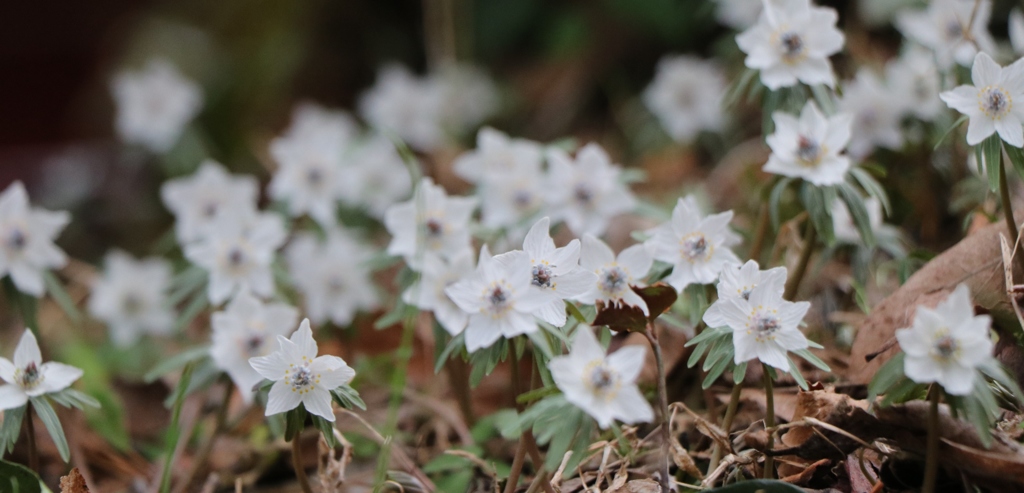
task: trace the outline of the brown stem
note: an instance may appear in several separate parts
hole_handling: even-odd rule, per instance
[[[468,427],[472,427],[475,423],[475,418],[472,407],[472,402],[470,393],[468,367],[466,362],[460,357],[456,356],[448,361],[447,365],[449,384],[456,398],[457,403],[465,421]]]
[[[723,423],[722,428],[726,434],[728,440],[730,432],[737,410],[743,386],[738,384],[733,387]],[[710,475],[717,467],[722,456],[723,450],[716,442],[706,475]]]
[[[645,334],[651,346],[655,356],[657,369],[658,402],[661,421],[660,425],[662,437],[662,462],[660,482],[663,493],[669,493],[671,489],[671,481],[669,476],[671,451],[671,430],[669,420],[668,404],[666,384],[666,376],[662,352],[654,330],[653,322],[648,322]]]
[[[774,436],[775,418],[774,405],[773,382],[767,365],[762,364],[763,368],[763,378],[766,397],[766,412],[765,425],[768,435],[766,449],[767,454],[765,459],[763,479],[773,479],[774,475],[774,459],[771,452],[774,447]]]
[[[806,272],[812,254],[814,249],[816,237],[816,231],[812,223],[809,220],[806,225],[807,230],[805,234],[804,243],[798,263],[786,285],[783,299],[792,300],[797,293],[802,280]]]
[[[938,411],[941,392],[938,386],[933,385],[929,393],[929,400],[930,406],[927,421],[927,442],[926,459],[924,477],[924,483],[922,487],[922,493],[934,493],[936,485],[938,469],[939,443],[939,426]]]
[[[292,439],[292,457],[293,467],[303,493],[313,493],[308,476],[305,470],[301,445],[301,432]]]
[[[1015,245],[1019,234],[1015,220],[1008,186],[1008,182],[1004,165],[1001,161],[999,164],[999,183],[1001,203],[1004,217],[1008,230]]]
[[[225,384],[224,394],[220,403],[217,409],[216,419],[213,431],[211,435],[197,455],[193,459],[191,467],[186,478],[177,489],[175,493],[182,493],[188,490],[196,479],[208,466],[208,462],[215,442],[218,436],[224,429],[231,399],[234,389],[234,384],[229,379]]]
[[[504,491],[504,493],[513,493],[516,487],[524,464],[526,453],[525,441],[521,437],[518,445],[516,451],[509,475]]]
[[[30,401],[27,405],[24,417],[27,439],[29,462],[29,468],[38,473],[40,472],[39,467],[39,461],[36,442],[36,436],[34,428],[33,414],[33,406]]]
[[[748,257],[753,260],[760,262],[761,254],[764,242],[766,238],[769,224],[769,211],[767,202],[763,202],[758,217],[758,221],[754,231],[753,239]]]

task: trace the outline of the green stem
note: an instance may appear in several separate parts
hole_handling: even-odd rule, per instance
[[[934,386],[930,389],[929,398],[930,406],[927,421],[927,444],[926,459],[924,477],[924,483],[922,487],[922,493],[934,493],[936,485],[938,469],[939,443],[939,431],[938,414],[941,391],[938,386]]]
[[[24,416],[27,439],[29,462],[29,468],[37,473],[40,473],[39,467],[39,463],[33,417],[33,407],[31,402],[29,402],[26,407],[26,411]]]
[[[766,397],[766,412],[765,425],[768,435],[766,449],[766,454],[763,477],[765,479],[773,479],[774,475],[774,458],[771,454],[774,447],[774,436],[775,418],[774,405],[773,384],[769,369],[767,365],[762,364],[763,368],[763,378]]]
[[[816,237],[816,231],[812,223],[809,220],[806,225],[806,229],[803,248],[796,268],[790,276],[785,288],[784,299],[791,300],[795,297],[808,266],[814,249]]]
[[[1005,169],[1005,164],[1000,161],[999,168],[999,183],[1001,203],[1004,217],[1006,223],[1012,240],[1015,245],[1018,235],[1018,229],[1014,218],[1012,205],[1008,186],[1008,182]]]
[[[312,493],[312,489],[308,477],[305,470],[300,437],[301,439],[301,432],[292,439],[292,459],[293,467],[303,493]]]
[[[191,381],[193,371],[195,367],[195,362],[190,362],[184,368],[177,387],[176,392],[170,425],[168,429],[168,434],[167,443],[165,444],[166,454],[164,461],[160,487],[160,493],[168,493],[170,490],[171,474],[178,442],[180,435],[180,420],[181,412],[185,399],[185,394]]]
[[[672,484],[669,476],[671,451],[671,430],[669,420],[665,367],[661,348],[654,330],[653,322],[648,322],[645,334],[655,355],[657,370],[658,404],[661,421],[660,425],[662,437],[662,459],[660,483],[663,493],[668,493],[672,491]]]
[[[729,440],[732,425],[737,411],[742,389],[742,385],[736,384],[733,388],[724,419],[722,428]],[[722,449],[716,442],[706,475],[710,475],[717,468],[723,453]]]

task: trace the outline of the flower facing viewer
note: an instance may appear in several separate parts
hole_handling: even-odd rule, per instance
[[[123,347],[132,344],[143,334],[168,335],[174,327],[174,316],[169,307],[164,305],[172,274],[171,264],[162,258],[135,259],[125,252],[115,250],[106,255],[103,276],[94,281],[88,305],[89,312],[95,317],[108,325],[113,342]]]
[[[596,279],[589,289],[574,299],[586,304],[594,304],[599,301],[614,305],[620,304],[640,308],[645,315],[650,315],[645,301],[630,286],[640,286],[654,262],[646,246],[642,244],[633,245],[625,249],[616,256],[610,247],[598,238],[588,234],[583,237],[580,256],[580,264],[583,269],[595,273]]]
[[[155,153],[166,153],[177,143],[186,126],[199,112],[203,103],[202,89],[195,83],[182,76],[175,66],[165,60],[155,59],[149,61],[143,70],[135,72],[124,72],[115,76],[111,82],[111,91],[117,105],[117,112],[115,124],[117,132],[124,142],[140,144]]]
[[[678,291],[682,291],[689,284],[707,284],[715,281],[726,265],[740,263],[738,258],[729,248],[738,241],[738,237],[727,227],[733,216],[732,211],[702,217],[701,213],[695,200],[689,197],[679,199],[669,222],[658,227],[653,230],[654,235],[646,242],[655,259],[674,264],[673,272],[666,281]]]
[[[466,197],[450,197],[441,186],[437,185],[429,178],[423,178],[411,200],[393,205],[384,214],[384,224],[393,238],[387,248],[387,254],[403,256],[410,267],[417,271],[421,270],[422,258],[425,253],[432,252],[447,258],[452,258],[471,248],[469,224],[472,214],[477,205],[477,199]]]
[[[561,150],[552,150],[549,154],[548,193],[548,204],[555,220],[563,220],[576,235],[586,234],[600,235],[605,232],[612,217],[628,212],[636,206],[636,199],[626,185],[620,182],[621,168],[612,163],[606,151],[597,144],[591,143],[578,150],[574,160]]]
[[[26,404],[30,398],[64,390],[81,377],[83,373],[81,369],[55,362],[43,362],[37,340],[31,331],[26,329],[22,336],[13,356],[13,361],[0,357],[0,377],[6,384],[0,386],[0,410],[20,408]]]
[[[20,181],[16,181],[0,194],[0,276],[8,274],[19,291],[40,298],[45,290],[43,270],[63,267],[67,261],[66,254],[54,244],[54,240],[70,221],[70,215],[64,211],[51,211],[31,207],[26,190]]]
[[[787,273],[785,267],[778,267],[767,270],[760,270],[757,261],[750,260],[744,264],[727,266],[721,273],[717,289],[718,299],[724,299],[737,297],[748,301],[753,290],[758,287],[781,296],[784,292]],[[729,326],[723,315],[726,303],[713,303],[706,311],[703,318],[708,327],[714,328]]]
[[[1004,68],[1000,67],[990,56],[982,52],[976,55],[972,69],[973,86],[963,85],[941,94],[941,99],[950,107],[969,117],[967,140],[968,145],[976,145],[996,132],[1004,142],[1015,147],[1024,147],[1024,131],[1021,124],[1024,116],[1024,58]]]
[[[852,117],[845,114],[840,114],[830,117],[823,115],[814,102],[808,102],[804,107],[799,117],[781,112],[774,112],[775,132],[767,137],[766,141],[773,152],[763,169],[767,172],[784,176],[801,178],[816,185],[823,186],[838,184],[842,182],[851,165],[850,158],[841,153],[850,141]]]

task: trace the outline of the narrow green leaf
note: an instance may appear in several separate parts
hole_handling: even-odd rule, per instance
[[[740,385],[743,381],[745,377],[748,362],[743,362],[736,366],[733,370],[733,380],[735,385]]]
[[[842,200],[845,204],[865,246],[872,247],[875,245],[875,237],[870,218],[863,199],[854,188],[847,183],[843,183],[836,187]]]
[[[20,434],[23,418],[28,405],[17,408],[4,410],[4,418],[0,427],[0,458],[6,453],[13,451],[16,442]]]
[[[147,383],[152,383],[164,375],[183,367],[189,363],[194,362],[209,355],[209,346],[204,345],[187,349],[160,362],[144,375],[143,379]]]
[[[22,465],[11,462],[0,460],[0,492],[9,493],[42,493],[44,486],[40,478],[30,469]],[[48,488],[45,492],[49,493]]]
[[[888,195],[883,187],[867,170],[862,167],[854,167],[850,169],[849,174],[869,196],[877,199],[882,206],[884,213],[888,216],[892,214],[892,207]]]
[[[587,319],[576,305],[566,299],[565,303],[568,313],[580,323],[588,323]]]
[[[732,345],[727,345],[727,350],[722,353],[718,361],[708,372],[702,384],[702,388],[705,389],[709,388],[724,372],[729,366],[733,364],[734,352]]]
[[[180,379],[175,389],[174,396],[175,396],[170,425],[168,429],[166,442],[164,448],[164,456],[163,473],[161,478],[160,489],[160,493],[168,493],[170,490],[170,483],[174,454],[180,435],[180,417],[185,398],[185,392],[190,384],[193,371],[196,363],[194,361],[186,364],[183,371]]]
[[[868,402],[874,401],[877,396],[885,393],[902,378],[904,378],[904,365],[905,355],[902,351],[894,356],[879,369],[868,386]],[[806,356],[800,355],[806,359]]]
[[[778,231],[780,224],[780,215],[779,208],[782,195],[793,180],[792,178],[786,177],[779,180],[773,187],[769,196],[769,213],[773,230],[774,231]]]
[[[333,432],[334,428],[333,424],[320,416],[310,414],[310,416],[314,425],[321,433],[328,445],[333,448],[340,446],[340,444]]]
[[[822,370],[827,372],[831,372],[830,368],[825,362],[815,355],[808,349],[802,349],[793,352],[798,355],[816,367]],[[822,349],[819,346],[818,349]]]
[[[42,273],[47,292],[51,295],[72,323],[77,324],[81,322],[82,316],[72,299],[62,284],[52,272],[48,270],[43,270]]]
[[[981,144],[990,191],[997,192],[999,188],[999,172],[1001,165],[1001,139],[998,134],[994,134],[981,143]]]
[[[66,463],[70,460],[70,453],[68,444],[61,424],[53,408],[46,397],[41,396],[30,398],[33,408],[43,423],[55,444],[63,461]],[[31,419],[30,415],[27,419]]]
[[[793,359],[787,354],[787,360],[789,364],[789,371],[791,375],[799,387],[804,390],[808,390],[808,385],[799,368]]]
[[[1006,152],[1008,157],[1019,177],[1024,179],[1024,149],[1019,148],[1006,144],[1003,147]]]
[[[969,119],[968,115],[963,115],[955,121],[942,135],[937,141],[934,146],[933,151],[937,150],[944,140],[956,129]]]

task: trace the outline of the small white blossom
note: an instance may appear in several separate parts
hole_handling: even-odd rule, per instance
[[[980,0],[979,8],[975,14],[975,0],[932,0],[924,10],[906,10],[897,15],[895,25],[906,37],[933,51],[940,68],[947,71],[954,63],[965,66],[973,60],[979,49],[983,52],[995,53],[995,43],[987,28],[991,16],[992,4],[990,0]],[[973,17],[973,24],[968,25]]]
[[[506,134],[489,127],[484,127],[477,133],[477,148],[458,157],[453,164],[453,170],[459,177],[473,184],[479,184],[490,181],[500,181],[504,179],[505,174],[520,168],[535,169],[539,171],[544,158],[542,145],[526,139],[511,138]]]
[[[886,67],[886,73],[888,81],[895,99],[894,103],[899,107],[902,114],[908,114],[925,121],[932,121],[943,112],[944,108],[940,96],[942,81],[933,54],[923,48],[915,46],[908,49],[897,59],[888,63]]]
[[[444,88],[432,80],[417,77],[401,65],[387,65],[379,71],[376,84],[359,98],[359,110],[364,119],[378,130],[392,132],[415,149],[426,151],[433,150],[445,144],[447,140],[441,121],[444,101]]]
[[[760,16],[763,9],[763,0],[716,0],[716,9],[715,11],[716,19],[722,24],[737,30],[744,30],[755,24]]]
[[[477,268],[473,274],[449,286],[445,291],[453,302],[469,315],[465,336],[466,350],[472,353],[479,349],[491,346],[501,337],[510,338],[539,330],[534,315],[549,299],[543,292],[533,288],[529,257],[525,252],[518,252],[500,261],[490,256],[485,246],[481,252]]]
[[[834,9],[814,6],[810,0],[780,0],[766,3],[766,7],[756,24],[736,37],[737,43],[742,51],[747,54],[745,61],[746,67],[759,70],[762,83],[771,89],[796,85],[798,81],[808,85],[824,84],[830,87],[834,85],[834,75],[829,57],[842,49],[845,37],[836,27],[838,16]]]
[[[548,364],[553,379],[568,401],[581,409],[595,419],[601,428],[608,428],[616,419],[628,424],[650,422],[654,417],[653,409],[638,389],[636,381],[644,365],[646,350],[643,346],[628,345],[607,356],[588,325],[579,325],[568,355],[552,357]]]
[[[735,264],[727,267],[722,271],[717,288],[718,299],[723,299],[735,297],[749,299],[751,292],[759,286],[767,292],[781,297],[784,292],[787,273],[785,268],[778,267],[762,271],[756,261],[750,260],[743,265]],[[729,326],[722,312],[726,305],[722,303],[713,303],[706,311],[703,318],[708,327],[716,328]]]
[[[904,142],[901,124],[901,110],[903,105],[872,70],[863,66],[857,73],[855,79],[846,84],[838,106],[841,113],[853,116],[852,133],[851,139],[847,147],[849,154],[857,158],[862,158],[872,153],[877,146],[892,150],[899,150]]]
[[[94,281],[88,305],[89,312],[97,319],[108,325],[113,343],[122,346],[132,345],[142,334],[168,335],[174,327],[174,316],[170,308],[165,305],[166,295],[171,281],[172,269],[168,261],[157,257],[137,260],[123,251],[111,251],[105,256],[103,276]]]
[[[169,180],[161,187],[161,197],[165,205],[175,216],[175,227],[178,241],[183,244],[193,242],[204,237],[211,228],[215,224],[225,215],[236,215],[254,211],[259,192],[258,180],[252,175],[232,175],[220,164],[211,160],[206,160],[193,175]]]
[[[447,258],[452,258],[471,248],[469,222],[478,199],[469,197],[450,197],[441,186],[435,185],[430,178],[423,178],[411,200],[391,206],[385,213],[384,224],[393,238],[387,248],[387,254],[403,256],[410,267],[418,271],[424,254],[432,252]]]
[[[609,246],[593,235],[585,234],[582,241],[580,257],[580,264],[582,268],[596,275],[596,282],[585,292],[574,299],[585,304],[595,304],[599,301],[609,305],[624,305],[639,308],[646,315],[650,315],[645,300],[632,290],[631,286],[642,287],[644,278],[653,264],[653,259],[646,246],[642,244],[633,245],[625,249],[616,256]]]
[[[1008,33],[1013,51],[1018,55],[1024,55],[1024,15],[1020,8],[1015,8],[1009,13],[1008,26]]]
[[[350,205],[363,208],[374,218],[383,219],[386,210],[399,201],[408,197],[412,189],[412,184],[408,169],[391,140],[375,132],[371,137],[357,144],[347,156],[345,160],[345,173],[351,173],[350,177],[341,181],[341,200]]]
[[[216,312],[211,316],[212,336],[211,358],[216,366],[227,373],[239,390],[242,397],[247,404],[253,401],[253,387],[263,379],[249,363],[250,358],[269,355],[274,349],[272,342],[279,336],[287,336],[297,324],[299,315],[297,309],[284,303],[263,303],[246,289],[236,295],[227,306],[225,310]]]
[[[265,297],[273,296],[275,288],[271,266],[275,253],[285,242],[287,234],[282,221],[277,215],[269,213],[253,213],[223,217],[205,238],[185,247],[184,254],[188,260],[206,270],[209,274],[208,297],[213,306],[227,301],[236,291],[246,287],[256,294]]]
[[[441,125],[459,134],[472,129],[498,111],[500,101],[497,89],[491,78],[477,67],[465,64],[447,64],[430,76],[431,81],[440,86],[441,110]]]
[[[620,181],[621,168],[612,163],[607,153],[597,143],[591,143],[579,150],[574,160],[561,150],[552,150],[549,154],[549,165],[548,182],[546,186],[548,205],[554,219],[564,221],[574,233],[599,235],[604,233],[612,217],[631,211],[636,206],[636,200],[629,188]]]
[[[320,242],[313,233],[298,234],[286,252],[289,269],[296,287],[304,294],[306,311],[313,322],[319,324],[329,320],[336,325],[345,326],[351,323],[359,310],[372,310],[380,304],[366,264],[373,255],[373,251],[359,242],[353,234],[341,228],[333,228],[327,232],[326,241]]]
[[[721,129],[724,123],[722,102],[727,84],[721,69],[716,63],[691,56],[664,56],[658,64],[654,80],[643,93],[643,100],[648,109],[656,115],[668,134],[677,141],[684,142],[692,141],[701,130],[716,131]]]
[[[454,336],[462,332],[468,323],[469,315],[455,304],[445,292],[448,287],[472,274],[474,270],[471,251],[467,251],[447,261],[443,258],[435,254],[425,255],[423,266],[419,279],[403,292],[403,301],[409,304],[426,311],[432,311],[437,322],[450,334]]]
[[[960,283],[946,300],[939,303],[934,309],[918,305],[911,327],[897,330],[895,336],[905,354],[904,372],[907,377],[918,383],[939,383],[948,394],[965,395],[972,393],[977,367],[991,358],[994,345],[990,337],[991,316],[975,314],[968,287]]]
[[[646,243],[654,258],[674,265],[672,272],[666,281],[680,292],[689,284],[708,284],[714,282],[725,267],[730,264],[739,264],[739,258],[729,248],[739,242],[738,236],[729,230],[728,225],[733,216],[732,210],[704,217],[692,197],[678,199],[670,221],[652,230],[653,235]]]
[[[852,116],[845,114],[840,114],[830,117],[823,115],[814,102],[807,102],[798,118],[783,112],[774,112],[775,132],[767,137],[766,141],[772,152],[763,170],[770,173],[803,179],[819,186],[835,185],[842,182],[851,165],[850,159],[842,153],[851,138]]]
[[[65,211],[49,211],[39,208],[31,207],[27,193],[21,181],[16,181],[0,194],[0,277],[8,274],[19,291],[40,298],[45,290],[43,271],[63,267],[67,262],[67,255],[53,242],[70,220],[70,214]]]
[[[1015,147],[1024,147],[1024,130],[1021,125],[1024,117],[1024,58],[1004,68],[1000,67],[990,56],[983,52],[976,55],[972,70],[973,86],[963,85],[941,94],[941,99],[950,107],[969,117],[967,139],[968,145],[977,145],[996,132],[1004,142]]]
[[[13,355],[13,362],[5,358],[0,358],[0,379],[7,383],[0,387],[0,410],[16,409],[25,405],[30,398],[46,394],[59,392],[67,388],[82,376],[82,370],[65,364],[54,362],[43,363],[41,353],[36,339],[32,332],[26,328]]]
[[[289,411],[302,404],[309,413],[319,416],[330,422],[335,421],[332,405],[332,396],[330,391],[351,382],[355,375],[355,371],[347,365],[343,359],[329,355],[317,356],[318,350],[317,344],[313,337],[308,318],[304,319],[297,330],[287,339],[282,336],[277,337],[281,349],[266,356],[250,358],[249,363],[262,377],[275,382],[270,390],[265,413],[268,416]]]
[[[164,153],[171,149],[180,138],[186,126],[199,112],[203,103],[202,91],[198,85],[182,76],[174,66],[166,60],[155,59],[149,61],[145,68],[137,72],[122,72],[111,80],[111,91],[117,106],[115,125],[120,138],[126,142],[140,144],[156,153]]]

